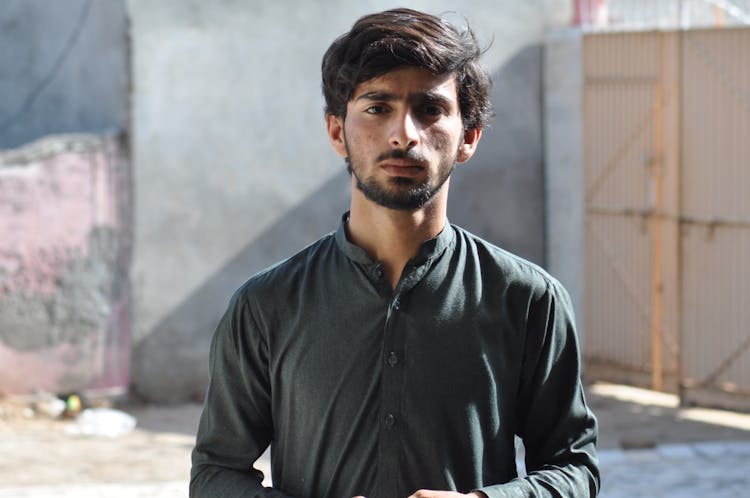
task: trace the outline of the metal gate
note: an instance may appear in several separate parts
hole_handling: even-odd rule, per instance
[[[731,391],[750,401],[750,298],[750,48],[750,29],[588,34],[584,39],[584,138],[586,213],[586,285],[584,327],[588,373],[593,376],[682,393],[684,401],[726,402],[714,397]]]

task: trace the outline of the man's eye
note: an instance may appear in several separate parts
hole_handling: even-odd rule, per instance
[[[385,106],[379,105],[374,105],[365,109],[365,112],[371,114],[381,114],[385,112],[386,112],[386,110]]]
[[[433,105],[423,106],[422,112],[427,115],[432,116],[438,116],[442,114],[443,112],[442,108],[438,106]]]

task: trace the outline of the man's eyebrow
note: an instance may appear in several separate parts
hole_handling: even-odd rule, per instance
[[[446,96],[442,94],[435,92],[425,92],[414,96],[414,100],[421,100],[426,103],[439,104],[445,106],[451,106],[452,100]]]
[[[370,92],[366,92],[357,97],[356,97],[355,101],[367,100],[372,101],[391,101],[397,98],[395,94],[387,92],[381,91],[374,91]]]
[[[413,94],[409,96],[409,100],[413,102],[420,102],[450,106],[451,104],[451,99],[444,95],[437,92],[427,91]],[[389,92],[381,91],[373,91],[369,92],[366,92],[355,98],[355,101],[360,101],[364,100],[371,101],[381,101],[386,102],[395,100],[399,98],[397,95]]]

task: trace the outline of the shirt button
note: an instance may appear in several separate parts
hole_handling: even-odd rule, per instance
[[[394,352],[390,352],[389,356],[388,357],[387,362],[389,366],[393,367],[397,365],[399,360],[397,354]]]
[[[396,299],[393,303],[392,307],[393,311],[399,311],[400,309],[400,300],[398,299]]]
[[[395,417],[392,413],[388,413],[384,418],[384,423],[387,428],[392,428],[395,424]]]
[[[379,280],[380,279],[383,277],[384,273],[384,271],[382,267],[378,266],[374,269],[373,273],[374,277]]]

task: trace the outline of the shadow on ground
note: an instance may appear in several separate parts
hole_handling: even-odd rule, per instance
[[[599,420],[599,449],[621,448],[626,449],[649,448],[664,444],[687,443],[706,441],[750,440],[750,414],[698,408],[680,408],[676,396],[624,386],[600,383],[587,386],[587,401]]]

